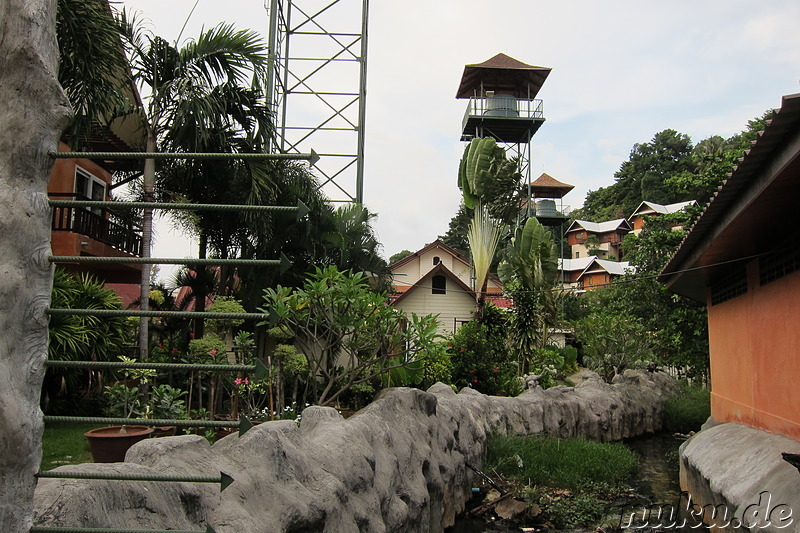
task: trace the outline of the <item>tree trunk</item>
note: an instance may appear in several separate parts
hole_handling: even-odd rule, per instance
[[[33,495],[41,457],[42,415],[39,407],[48,337],[46,309],[50,301],[52,270],[48,258],[50,254],[50,211],[47,198],[47,185],[52,167],[48,152],[55,151],[63,129],[69,122],[69,105],[57,80],[58,53],[55,34],[56,0],[3,0],[0,5],[0,125],[0,223],[0,450],[0,531],[15,533],[27,533],[32,524]]]
[[[206,268],[203,264],[195,266],[196,285],[196,292],[194,296],[195,303],[194,312],[205,312],[205,307],[207,295],[207,289],[205,283]],[[198,258],[203,259],[207,259],[207,252],[208,244],[206,232],[201,227],[198,243]],[[200,317],[194,318],[194,339],[201,339],[204,335],[204,319]]]
[[[142,235],[142,246],[141,257],[147,258],[151,257],[151,253],[153,214],[153,208],[147,208],[143,210]],[[155,160],[148,158],[145,162],[143,177],[143,201],[148,202],[154,201]],[[140,286],[140,310],[145,311],[149,310],[150,277],[152,265],[146,264],[142,266]],[[139,335],[139,358],[140,362],[147,362],[149,355],[149,318],[141,317],[139,321],[140,328]],[[150,127],[147,137],[146,152],[156,152],[156,140],[155,133]]]

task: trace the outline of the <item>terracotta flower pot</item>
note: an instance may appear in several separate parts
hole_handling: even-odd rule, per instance
[[[124,461],[126,452],[133,444],[149,437],[153,431],[152,427],[133,425],[126,426],[111,426],[94,429],[84,433],[89,441],[90,449],[94,462],[101,463],[120,462]],[[121,432],[124,427],[125,432]]]

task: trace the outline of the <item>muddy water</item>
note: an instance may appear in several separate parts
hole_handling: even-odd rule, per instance
[[[624,509],[618,508],[609,509],[609,514],[604,522],[609,525],[613,523],[618,524],[623,510],[627,513],[639,511],[643,505],[666,504],[677,505],[680,497],[678,455],[678,449],[682,441],[669,434],[663,433],[632,439],[623,443],[641,457],[641,466],[636,478],[632,483],[637,495]],[[518,533],[522,530],[519,525],[512,527],[503,523],[474,519],[466,516],[460,518],[452,528],[448,529],[447,533]],[[597,531],[594,528],[573,531]]]

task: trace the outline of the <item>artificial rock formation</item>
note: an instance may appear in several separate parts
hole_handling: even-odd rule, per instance
[[[442,532],[464,508],[476,479],[465,463],[481,466],[488,433],[543,434],[559,437],[583,436],[605,442],[659,430],[662,401],[677,390],[675,382],[665,374],[628,371],[611,386],[594,374],[575,387],[530,390],[515,398],[486,396],[467,388],[457,395],[448,385],[436,384],[427,392],[414,389],[385,389],[373,403],[346,421],[332,408],[307,407],[298,426],[293,420],[260,424],[241,437],[229,435],[212,446],[199,436],[186,436],[152,439],[136,444],[128,453],[125,463],[59,467],[58,471],[141,472],[208,475],[224,471],[236,481],[222,493],[217,486],[196,484],[61,480],[41,479],[35,501],[37,523],[44,525],[202,530],[209,524],[217,533],[322,531],[329,532]]]
[[[41,454],[42,414],[38,407],[47,350],[47,314],[51,288],[52,268],[48,260],[50,253],[50,214],[47,195],[47,184],[52,163],[47,153],[56,150],[59,138],[70,117],[69,105],[57,80],[58,51],[55,34],[56,0],[3,0],[0,4],[0,174],[0,338],[0,531],[14,533],[27,533],[31,527],[32,501]]]
[[[800,442],[784,436],[734,423],[717,424],[711,419],[702,430],[681,446],[680,453],[681,473],[681,488],[691,496],[692,503],[697,505],[696,511],[706,524],[714,524],[717,531],[800,532],[800,471],[782,458],[782,453],[800,454]]]

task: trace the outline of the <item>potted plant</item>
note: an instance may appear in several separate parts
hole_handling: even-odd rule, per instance
[[[148,437],[153,432],[153,428],[145,425],[123,425],[119,426],[110,426],[93,429],[85,433],[88,440],[94,462],[104,463],[124,461],[127,450],[134,444]],[[124,382],[118,382],[105,388],[106,410],[106,415],[117,418],[129,418],[142,408],[139,386],[131,386],[127,378]]]
[[[105,387],[106,414],[111,417],[120,418],[130,418],[134,416],[146,418],[178,418],[182,416],[184,407],[182,396],[186,393],[167,385],[151,386],[148,401],[143,401],[140,385],[147,384],[156,373],[149,369],[124,369],[123,374],[125,379]],[[117,462],[124,461],[125,454],[132,445],[148,437],[154,432],[153,428],[144,423],[140,425],[129,425],[111,426],[90,430],[85,435],[89,441],[90,449],[94,462]],[[136,360],[122,356],[121,361],[133,364]]]

